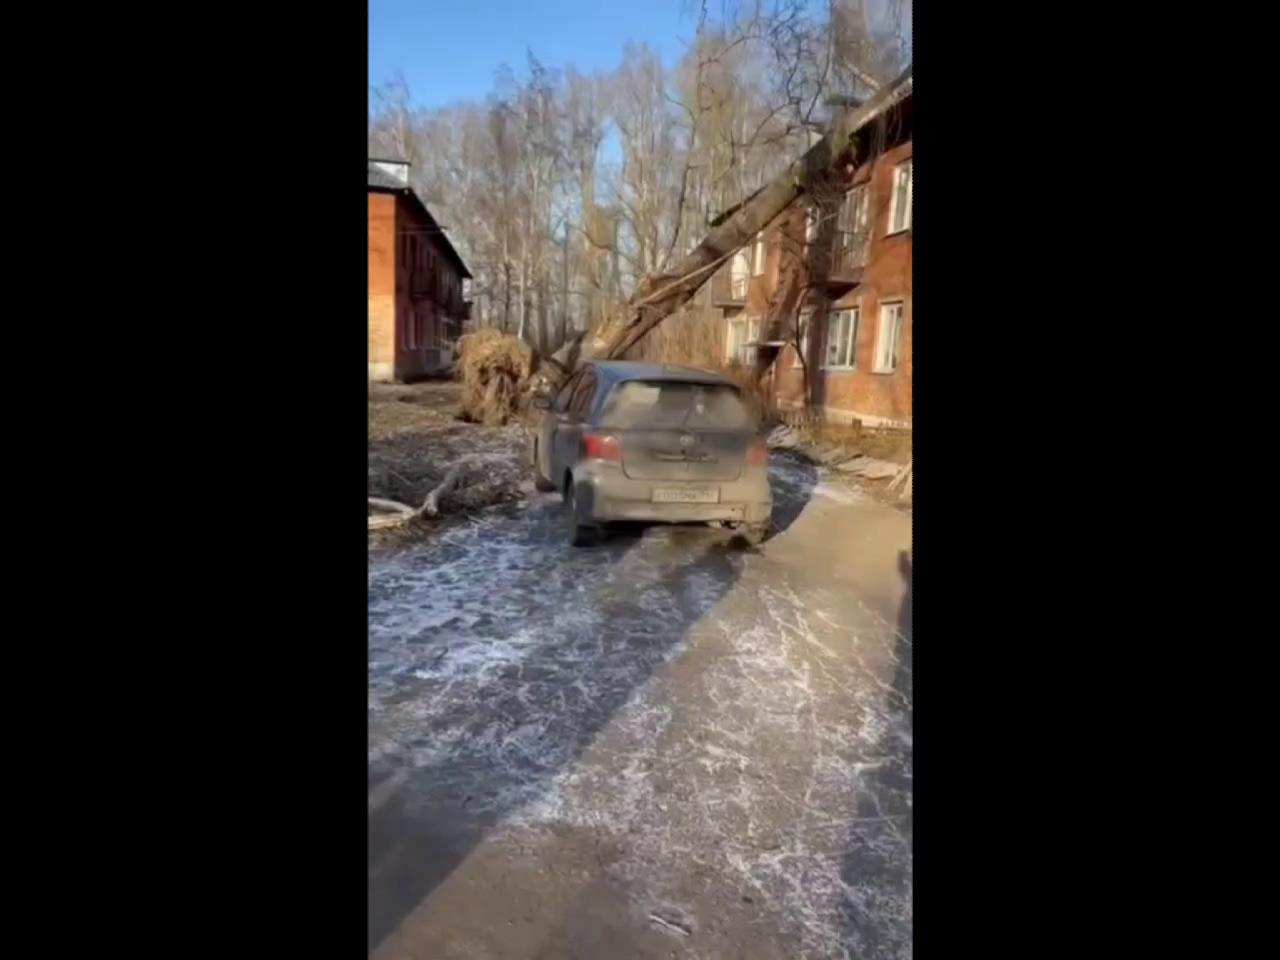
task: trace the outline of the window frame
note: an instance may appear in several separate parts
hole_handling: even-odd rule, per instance
[[[905,297],[881,301],[878,306],[878,317],[875,347],[872,360],[872,373],[886,375],[895,373],[898,369],[900,359],[899,354],[902,332],[905,326],[906,306]],[[897,313],[893,337],[886,341],[885,334],[886,310],[897,307]],[[886,342],[891,345],[891,363],[887,366],[882,363],[882,356]]]
[[[853,371],[857,369],[857,341],[860,324],[861,304],[828,310],[825,328],[821,369],[833,371]],[[830,342],[832,319],[845,314],[851,314],[848,346],[845,352],[844,363],[830,364]]]
[[[912,201],[913,177],[912,158],[908,158],[894,166],[892,175],[890,203],[888,213],[886,236],[890,236],[910,231],[912,224]],[[895,228],[895,222],[901,205],[904,201],[900,199],[899,182],[899,174],[903,169],[907,170],[905,193],[905,213],[902,226]]]
[[[746,299],[752,276],[752,254],[745,250],[737,250],[730,261],[729,280],[730,296],[734,298]],[[743,267],[743,272],[735,277],[734,266],[740,263]]]
[[[726,318],[725,355],[725,362],[731,364],[735,362],[741,363],[741,353],[745,339],[745,318],[740,316]],[[733,342],[730,331],[739,326],[743,327],[743,338],[738,347],[739,354],[735,355],[733,348]]]
[[[726,362],[731,364],[735,362],[740,366],[754,365],[757,357],[757,346],[747,346],[754,343],[758,344],[761,330],[761,317],[757,315],[749,315],[744,313],[726,319],[725,356]],[[735,326],[741,326],[743,331],[739,354],[736,357],[732,351],[732,340],[727,331]]]
[[[750,277],[758,277],[764,275],[767,262],[767,245],[764,231],[759,231],[753,240],[750,266],[751,272]]]

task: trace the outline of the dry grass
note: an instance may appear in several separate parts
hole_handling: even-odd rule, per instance
[[[794,429],[807,447],[815,449],[828,449],[857,454],[904,465],[910,462],[912,453],[912,432],[908,430],[864,426],[859,423],[833,423],[824,421],[819,414],[800,411],[787,411],[779,415],[779,420]]]

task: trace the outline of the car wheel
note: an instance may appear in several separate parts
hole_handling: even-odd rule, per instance
[[[578,515],[573,483],[571,479],[566,485],[563,498],[563,506],[566,516],[570,544],[575,547],[582,547],[592,545],[596,540],[596,528],[581,523]]]
[[[534,443],[533,468],[535,489],[540,492],[553,492],[556,486],[548,479],[542,475],[538,465],[538,445],[536,439]]]
[[[755,524],[742,524],[735,529],[735,537],[751,547],[759,547],[767,540],[771,532],[771,525],[767,522]]]

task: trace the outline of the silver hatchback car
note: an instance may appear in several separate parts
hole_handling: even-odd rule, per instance
[[[767,450],[737,386],[722,376],[685,367],[629,362],[588,362],[567,381],[555,396],[536,396],[534,406],[543,411],[535,436],[533,456],[535,483],[543,491],[559,490],[563,495],[570,542],[578,546],[590,544],[605,524],[616,521],[686,523],[720,521],[755,543],[765,537],[771,516],[771,496],[767,471]]]

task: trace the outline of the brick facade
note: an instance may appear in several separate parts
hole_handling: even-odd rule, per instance
[[[368,375],[371,380],[407,380],[430,373],[449,363],[449,347],[457,337],[468,306],[463,299],[463,279],[470,276],[425,208],[409,190],[368,190]]]
[[[368,196],[368,355],[369,379],[392,380],[396,375],[397,311],[395,278],[396,272],[396,201],[394,195],[370,192]]]
[[[759,318],[760,342],[787,340],[799,313],[809,314],[808,365],[813,404],[830,419],[844,422],[856,417],[870,423],[912,423],[912,237],[909,217],[905,229],[890,233],[890,210],[896,170],[912,158],[910,95],[869,136],[881,137],[881,150],[849,173],[847,188],[866,192],[865,222],[847,232],[863,237],[856,261],[846,261],[837,253],[840,269],[831,260],[846,225],[835,209],[824,210],[816,237],[806,238],[805,217],[813,198],[786,211],[765,230],[767,256],[764,274],[751,277],[744,295],[733,287],[730,267],[721,268],[712,281],[711,302],[720,312],[722,355],[727,361],[729,324],[747,318]],[[781,408],[804,405],[804,372],[791,345],[780,348],[763,384]],[[826,368],[828,316],[834,311],[857,309],[851,364]],[[901,320],[893,369],[878,371],[875,360],[883,307],[901,304]],[[769,306],[790,268],[798,271],[796,307],[785,309],[778,329],[766,329]],[[830,203],[844,203],[838,194]],[[748,264],[755,259],[749,248]]]
[[[814,322],[809,339],[814,405],[834,419],[846,420],[855,417],[872,422],[912,422],[912,332],[913,326],[911,229],[889,235],[888,220],[894,173],[899,164],[912,158],[912,144],[908,142],[885,152],[878,158],[863,181],[869,186],[868,198],[870,235],[867,261],[859,283],[830,302],[830,310],[858,308],[852,370],[824,370],[826,324],[822,318],[824,307],[820,297],[811,298]],[[903,319],[897,347],[897,366],[890,372],[875,372],[874,357],[883,304],[902,303]],[[776,370],[777,398],[781,406],[803,405],[803,371],[797,366],[793,349],[784,350]]]

